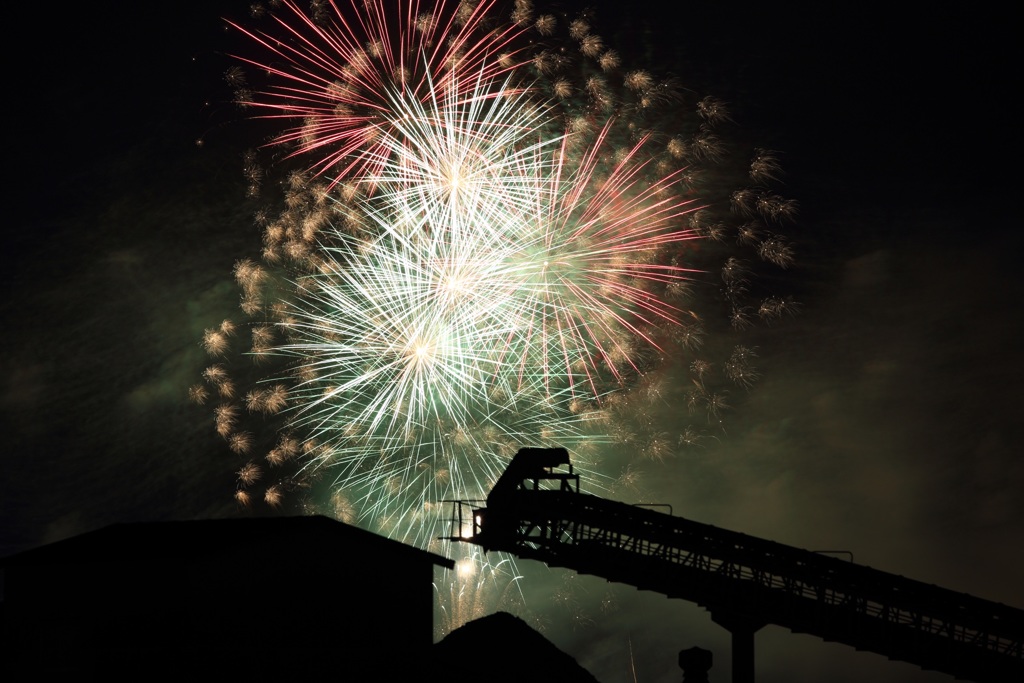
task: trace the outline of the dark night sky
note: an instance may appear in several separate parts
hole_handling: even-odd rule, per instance
[[[1024,498],[1021,294],[1018,192],[1019,133],[1009,105],[1018,81],[1010,11],[974,5],[897,17],[859,3],[803,9],[685,2],[671,14],[637,10],[638,4],[600,3],[599,25],[632,64],[675,75],[695,90],[718,96],[732,104],[738,139],[782,152],[786,193],[803,207],[794,235],[799,257],[791,273],[804,309],[760,342],[763,381],[737,399],[727,435],[667,465],[655,478],[653,498],[672,503],[677,514],[801,547],[849,549],[860,563],[1024,608]],[[3,270],[0,425],[4,438],[0,504],[3,555],[118,521],[238,515],[230,496],[233,478],[204,419],[183,397],[203,366],[201,330],[232,314],[237,297],[229,274],[234,259],[260,243],[245,207],[241,154],[257,134],[232,106],[221,79],[228,42],[219,16],[245,19],[245,2],[155,4],[95,2],[57,11],[50,5],[18,6],[7,26],[28,36],[28,47],[7,40],[7,212]],[[606,683],[633,680],[624,653],[633,648],[639,681],[678,680],[674,653],[693,644],[716,650],[712,680],[727,681],[726,635],[700,609],[629,590],[616,590],[617,610],[576,631],[550,613],[546,635]],[[949,678],[770,627],[758,634],[759,680],[943,681]],[[596,580],[578,591],[604,591]]]

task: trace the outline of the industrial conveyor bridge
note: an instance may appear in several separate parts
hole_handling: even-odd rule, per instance
[[[452,540],[470,541],[488,551],[501,551],[697,603],[710,611],[713,620],[732,632],[733,682],[754,682],[754,632],[769,623],[965,679],[986,682],[1024,681],[1024,614],[1022,610],[856,564],[851,561],[742,534],[642,507],[579,493],[579,480],[564,449],[521,449],[494,486],[482,508],[479,501],[453,501]]]

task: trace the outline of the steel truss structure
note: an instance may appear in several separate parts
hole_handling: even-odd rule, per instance
[[[453,501],[453,539],[475,543],[487,550],[505,552],[693,602],[710,610],[713,620],[732,632],[734,681],[753,681],[753,633],[763,626],[773,624],[965,679],[981,681],[1024,680],[1024,611],[1019,609],[853,563],[845,559],[766,540],[637,506],[580,493],[578,480],[565,449],[522,449],[493,487],[483,508],[478,501]]]

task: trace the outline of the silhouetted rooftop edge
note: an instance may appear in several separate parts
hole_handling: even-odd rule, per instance
[[[377,547],[390,553],[408,553],[410,558],[429,558],[435,565],[454,569],[453,560],[323,516],[298,516],[125,523],[120,523],[25,551],[0,559],[0,567],[24,564],[41,564],[100,559],[116,562],[125,559],[143,557],[156,560],[186,556],[221,554],[228,548],[249,546],[256,539],[263,541],[278,539],[287,544],[295,543],[296,537],[319,536],[338,545],[325,546],[323,552],[328,555],[340,548],[355,544],[361,548]]]

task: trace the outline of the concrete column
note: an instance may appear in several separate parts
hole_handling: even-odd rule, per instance
[[[732,636],[731,650],[732,672],[732,683],[754,683],[755,679],[754,636],[755,632],[764,626],[764,622],[755,620],[738,613],[726,611],[713,611],[712,620],[728,630]]]

